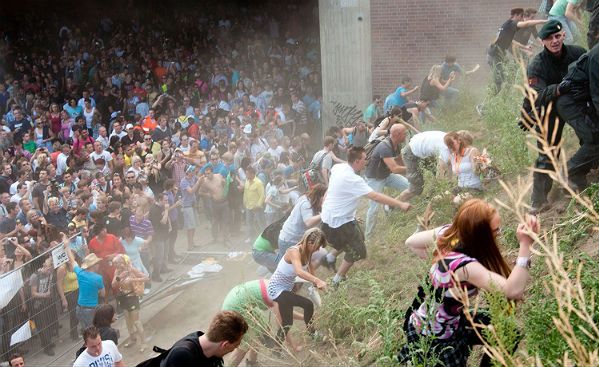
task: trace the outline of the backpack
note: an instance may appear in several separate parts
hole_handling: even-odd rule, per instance
[[[153,350],[155,353],[159,353],[159,355],[151,358],[136,365],[136,367],[160,367],[162,360],[164,360],[172,348],[170,348],[166,350],[162,348],[155,346],[154,345]]]
[[[388,134],[387,135],[379,137],[367,143],[364,147],[364,148],[366,155],[366,166],[368,166],[370,160],[376,147],[377,146],[387,138]]]
[[[366,153],[367,168],[370,163],[370,159],[371,159],[375,149],[380,143],[388,144],[391,149],[394,150],[392,144],[387,137],[380,139],[376,139],[369,143],[364,149],[368,149]],[[374,171],[375,175],[374,179],[383,179],[387,177],[390,171],[387,169],[383,159],[380,158]]]
[[[278,240],[280,232],[285,222],[289,217],[290,211],[280,219],[272,223],[265,228],[261,235],[265,240],[269,241],[273,248],[278,248]]]
[[[326,152],[320,156],[317,162],[311,162],[309,166],[305,169],[300,171],[300,178],[299,182],[301,190],[305,192],[314,186],[319,183],[325,182],[320,171],[324,158],[330,153]]]

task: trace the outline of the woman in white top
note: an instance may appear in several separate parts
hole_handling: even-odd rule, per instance
[[[480,177],[477,173],[477,163],[474,158],[480,155],[478,149],[472,146],[473,137],[467,130],[460,130],[462,131],[448,133],[444,138],[444,141],[451,153],[451,172],[457,177],[458,185],[458,190],[473,190],[478,191],[482,190],[482,184]]]
[[[299,307],[303,309],[304,321],[310,333],[315,333],[311,323],[314,310],[314,306],[311,300],[302,296],[293,293],[293,288],[297,276],[313,284],[320,289],[326,289],[326,282],[313,275],[314,271],[311,262],[312,254],[326,245],[326,241],[324,233],[318,228],[312,228],[305,232],[304,236],[298,244],[289,248],[279,263],[270,280],[267,290],[269,296],[277,305],[278,310],[281,316],[282,329],[277,333],[280,339],[285,338],[291,347],[296,351],[302,350],[296,346],[290,338],[288,332],[293,323],[293,307]]]

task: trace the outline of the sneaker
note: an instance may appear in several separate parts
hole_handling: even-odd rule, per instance
[[[309,333],[310,337],[313,341],[318,342],[320,342],[324,340],[324,335],[322,334],[317,330],[310,332]]]
[[[547,202],[545,202],[541,204],[532,204],[532,206],[530,210],[529,209],[529,214],[533,215],[537,215],[550,209],[551,207],[551,205]]]
[[[145,294],[143,295],[148,295],[151,291],[151,289],[147,288],[145,288],[143,293]]]
[[[476,111],[479,116],[479,117],[483,117],[484,113],[484,105],[482,104],[480,104],[475,106]]]
[[[344,276],[340,279],[341,280],[335,281],[333,277],[332,283],[333,288],[338,288],[340,284],[341,283],[346,281],[348,277]]]

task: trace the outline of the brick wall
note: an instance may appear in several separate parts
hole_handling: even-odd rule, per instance
[[[373,94],[385,96],[395,89],[403,75],[409,75],[413,80],[415,85],[419,85],[433,64],[442,62],[446,54],[455,55],[462,66],[469,69],[479,62],[481,66],[480,74],[476,76],[480,83],[484,82],[489,69],[486,63],[486,48],[494,38],[500,25],[509,18],[510,9],[514,7],[538,7],[540,0],[457,0],[449,1],[427,0],[371,0],[372,75]]]

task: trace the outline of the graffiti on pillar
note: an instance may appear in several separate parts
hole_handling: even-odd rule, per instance
[[[330,102],[333,104],[333,114],[335,117],[335,123],[337,126],[348,127],[354,126],[362,117],[362,111],[355,106],[356,105],[351,106],[345,105],[334,100]]]

